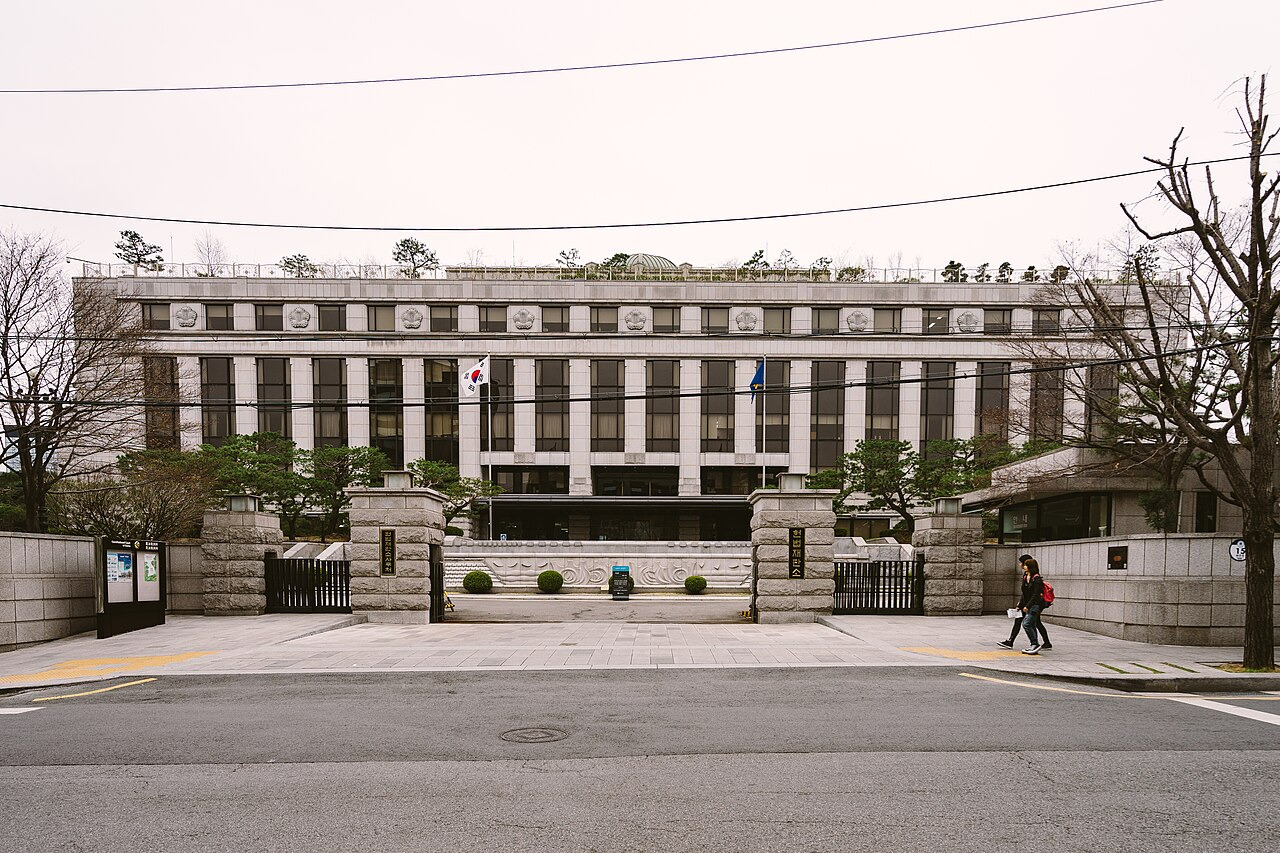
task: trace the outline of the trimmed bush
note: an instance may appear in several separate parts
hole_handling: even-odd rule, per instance
[[[492,577],[487,573],[480,570],[475,570],[468,573],[463,580],[463,587],[467,592],[475,594],[481,594],[490,592],[492,588]]]
[[[690,576],[685,579],[684,584],[687,593],[692,594],[700,594],[707,588],[707,581],[703,576]]]
[[[537,585],[540,591],[547,593],[555,593],[559,591],[563,585],[563,576],[558,571],[552,570],[546,570],[539,574],[537,578]]]
[[[463,535],[464,533],[463,529],[455,526],[450,525],[445,527],[444,531],[446,535],[459,536]]]

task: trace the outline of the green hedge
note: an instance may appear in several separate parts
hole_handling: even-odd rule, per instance
[[[468,573],[463,580],[463,586],[466,591],[470,593],[481,594],[490,592],[493,585],[491,576],[486,572],[479,570],[475,570]]]
[[[539,574],[537,578],[537,585],[540,591],[547,593],[554,593],[559,591],[563,585],[563,576],[558,571],[552,570],[546,570]]]
[[[700,594],[707,588],[707,581],[703,576],[688,576],[684,582],[685,589],[690,594]]]

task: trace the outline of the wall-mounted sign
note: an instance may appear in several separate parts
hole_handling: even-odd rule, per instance
[[[1109,546],[1108,549],[1107,570],[1127,570],[1128,546]]]
[[[1240,562],[1245,562],[1247,553],[1246,545],[1243,539],[1234,539],[1230,544],[1229,549],[1230,556],[1233,561]]]
[[[789,528],[788,551],[788,559],[789,577],[793,579],[803,579],[805,575],[805,528]]]
[[[396,575],[395,533],[395,529],[380,529],[380,574],[384,576]]]

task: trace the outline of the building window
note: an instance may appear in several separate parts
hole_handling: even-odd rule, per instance
[[[866,438],[870,440],[897,440],[899,435],[900,377],[900,362],[870,361],[867,366],[866,409]]]
[[[1061,309],[1034,309],[1033,314],[1033,333],[1039,335],[1056,335],[1061,333]]]
[[[654,306],[653,311],[653,332],[658,333],[678,333],[680,329],[680,308],[675,306]]]
[[[952,362],[925,361],[923,365],[921,400],[921,433],[923,448],[926,455],[930,454],[929,443],[935,441],[945,441],[954,438],[955,366]]]
[[[429,314],[430,332],[456,332],[458,328],[458,309],[456,305],[435,305],[429,307]]]
[[[535,406],[535,450],[540,451],[567,451],[569,447],[568,360],[559,359],[535,360],[535,386],[537,390]]]
[[[220,447],[227,437],[235,433],[235,384],[232,358],[228,357],[201,358],[202,443]]]
[[[761,466],[743,467],[701,467],[701,493],[705,495],[746,495],[761,487]],[[785,466],[770,466],[765,470],[769,483],[776,484],[776,475],[787,470]]]
[[[703,361],[701,367],[701,452],[732,452],[734,441],[734,361]]]
[[[177,360],[171,357],[144,357],[143,362],[143,392],[145,402],[145,440],[147,449],[175,450],[179,448]]]
[[[424,404],[425,408],[425,459],[457,464],[459,460],[459,408],[458,404],[459,382],[457,363],[452,360],[426,359],[425,366]]]
[[[542,331],[548,333],[564,333],[569,331],[569,306],[542,306]]]
[[[591,365],[591,450],[598,452],[623,451],[624,447],[624,362],[620,360],[592,360]]]
[[[502,333],[507,332],[507,306],[503,305],[499,306],[483,305],[479,308],[479,332]]]
[[[925,307],[922,312],[923,333],[927,335],[944,335],[949,333],[951,311],[947,308]]]
[[[255,331],[283,331],[283,304],[254,304],[255,320]]]
[[[288,438],[291,434],[291,425],[289,363],[289,358],[258,358],[257,366],[258,431],[275,433]]]
[[[485,404],[481,409],[481,433],[484,451],[513,451],[514,444],[514,361],[510,359],[490,359],[490,371],[489,382],[481,386]],[[492,435],[490,431],[490,416],[492,416]]]
[[[1213,492],[1205,491],[1197,491],[1195,495],[1195,523],[1194,533],[1217,533],[1217,496]]]
[[[346,360],[342,358],[317,358],[312,360],[314,405],[313,414],[314,447],[338,447],[347,445],[348,433],[346,370]]]
[[[839,324],[840,308],[813,308],[812,313],[812,333],[819,335],[830,335],[839,333]]]
[[[369,359],[370,444],[384,453],[389,460],[391,469],[400,469],[404,463],[404,418],[403,405],[404,395],[402,363],[400,359]]]
[[[646,452],[674,452],[679,450],[679,362],[675,360],[652,360],[646,362]]]
[[[1068,495],[1016,505],[1000,509],[1000,544],[1012,544],[1103,537],[1110,534],[1111,501],[1109,494],[1085,494]]]
[[[1114,412],[1119,396],[1119,380],[1115,365],[1096,365],[1088,367],[1088,379],[1089,383],[1085,401],[1086,433],[1088,438],[1097,440],[1105,437],[1109,427],[1113,422]]]
[[[765,334],[788,335],[791,331],[791,308],[763,308],[763,330]]]
[[[878,333],[900,333],[902,329],[901,314],[901,308],[874,308],[873,316],[874,331]]]
[[[679,467],[629,466],[627,467],[592,467],[593,494],[597,496],[677,496]]]
[[[591,306],[590,311],[590,332],[618,332],[618,307]]]
[[[567,494],[569,490],[569,468],[561,466],[521,466],[517,467],[495,467],[492,472],[492,481],[502,488],[505,494]]]
[[[729,309],[725,307],[702,307],[701,312],[701,330],[703,334],[714,334],[727,333],[729,329]]]
[[[229,303],[210,303],[204,305],[205,323],[206,330],[213,331],[234,330],[234,306]]]
[[[346,325],[347,313],[345,305],[327,304],[317,305],[317,327],[320,332],[337,332],[346,331]]]
[[[1012,333],[1012,309],[985,309],[983,332],[988,335],[1007,335]]]
[[[142,303],[142,328],[148,330],[170,330],[170,303]]]
[[[1060,369],[1042,369],[1032,374],[1032,385],[1030,405],[1030,438],[1054,442],[1061,442],[1063,435],[1064,371]]]
[[[843,434],[845,395],[845,361],[815,361],[813,365],[811,399],[810,459],[811,471],[836,468],[843,452]]]
[[[986,361],[978,363],[977,411],[977,435],[995,438],[1000,444],[1008,441],[1009,413],[1009,362],[999,362]]]
[[[762,437],[761,432],[763,422],[763,434],[764,452],[789,452],[790,362],[778,360],[766,360],[765,389],[755,394],[755,428],[754,445],[756,452],[761,452]]]
[[[372,332],[395,332],[395,305],[367,305],[368,330]]]

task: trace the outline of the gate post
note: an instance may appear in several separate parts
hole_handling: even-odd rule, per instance
[[[928,516],[917,518],[912,543],[923,562],[924,572],[923,609],[925,615],[981,615],[983,608],[983,532],[981,515],[961,515],[959,498],[940,498],[935,501],[934,511]]]
[[[834,589],[834,514],[831,501],[838,491],[806,489],[804,473],[779,474],[779,489],[758,489],[748,497],[752,508],[753,619],[760,623],[811,622],[819,615],[832,613]]]
[[[364,614],[370,622],[424,624],[430,622],[432,595],[443,596],[443,587],[433,591],[431,584],[431,550],[442,546],[444,541],[443,495],[431,489],[413,486],[411,473],[405,471],[384,472],[384,486],[380,488],[351,488],[346,491],[351,498],[350,517],[351,606],[353,614]]]
[[[203,558],[202,607],[205,616],[263,615],[266,608],[265,555],[270,551],[279,552],[283,540],[278,515],[260,511],[260,498],[250,495],[233,495],[228,500],[228,510],[207,510],[203,516],[201,549]]]

